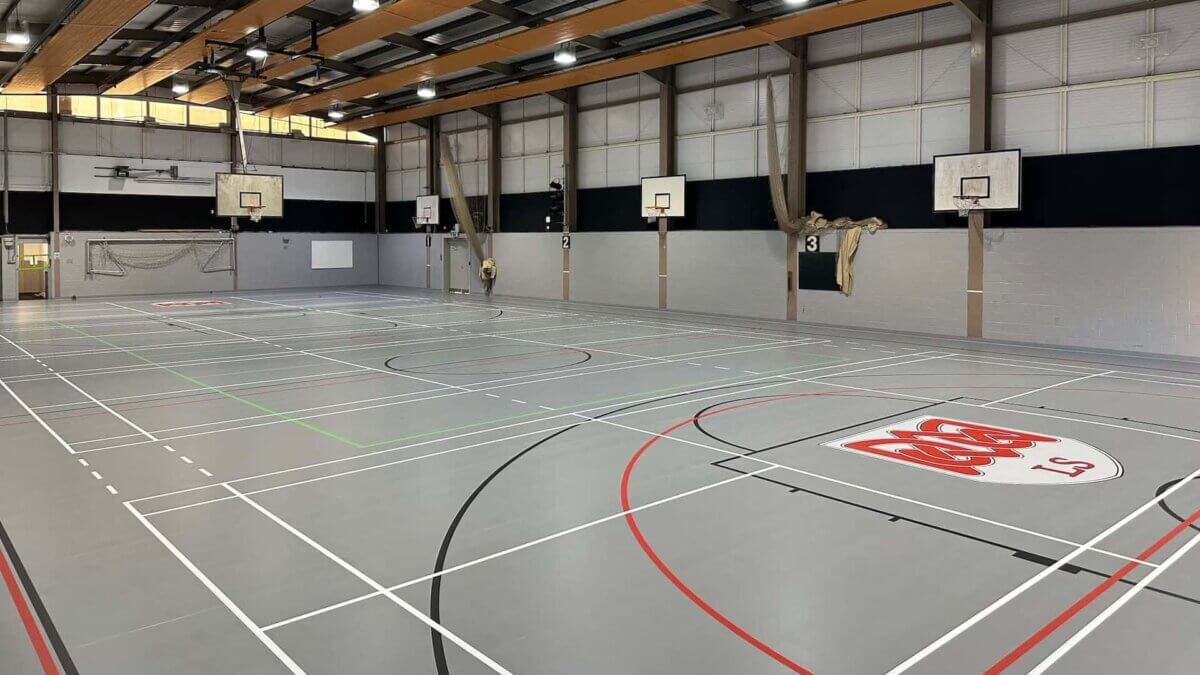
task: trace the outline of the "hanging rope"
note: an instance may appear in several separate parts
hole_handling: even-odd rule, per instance
[[[457,221],[467,237],[473,251],[480,264],[479,274],[486,294],[490,295],[498,273],[498,268],[494,260],[485,256],[483,245],[474,222],[474,218],[464,193],[459,173],[453,158],[451,145],[448,136],[442,135],[440,139],[440,162],[448,180],[451,193],[451,203]]]
[[[857,220],[842,216],[831,221],[816,211],[795,219],[791,218],[787,202],[779,156],[779,147],[772,78],[766,78],[767,135],[769,179],[772,205],[780,229],[789,234],[800,236],[805,236],[832,230],[842,230],[837,269],[837,281],[842,292],[847,295],[851,294],[853,283],[852,264],[863,230],[873,233],[886,227],[886,223],[877,217]]]

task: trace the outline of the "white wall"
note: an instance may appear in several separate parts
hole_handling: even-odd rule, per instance
[[[245,232],[238,234],[238,288],[243,290],[309,287],[326,287],[356,285],[372,285],[378,283],[378,241],[375,234],[349,233],[332,233],[326,234]],[[353,248],[353,267],[342,269],[311,269],[311,246],[313,241],[351,241]]]
[[[1120,350],[1200,356],[1200,278],[1196,261],[1200,259],[1200,228],[1106,228],[1084,229],[992,229],[986,232],[984,332],[988,338]]]
[[[580,87],[578,92],[579,112],[579,188],[593,188],[640,185],[641,178],[659,176],[659,139],[660,123],[659,84],[646,75],[636,75]]]
[[[561,114],[563,103],[545,94],[501,104],[501,182],[502,194],[546,192],[551,179],[561,179],[563,175],[563,118]]]
[[[495,294],[548,299],[562,299],[562,261],[561,234],[552,232],[544,233],[503,233],[495,235],[494,250],[495,259],[504,262],[494,289]]]

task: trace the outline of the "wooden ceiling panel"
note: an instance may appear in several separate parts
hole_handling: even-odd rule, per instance
[[[203,58],[206,52],[205,41],[210,40],[232,42],[261,27],[265,26],[307,4],[309,0],[256,0],[226,17],[210,28],[193,36],[162,57],[150,63],[146,67],[124,79],[105,93],[111,95],[133,95],[189,67]]]
[[[347,23],[318,37],[318,53],[327,57],[334,57],[353,48],[441,17],[452,12],[475,4],[476,0],[399,0],[392,4]],[[282,77],[312,65],[312,60],[304,58],[289,60],[281,56],[271,56],[261,74],[261,80]],[[182,96],[181,100],[199,104],[207,104],[226,96],[226,86],[219,80],[200,87]],[[289,45],[290,50],[301,49],[307,46],[309,40],[303,39]]]
[[[154,0],[91,0],[51,37],[40,50],[10,81],[3,91],[10,94],[30,94],[42,91],[79,62],[144,9]]]
[[[703,0],[619,0],[619,1],[535,28],[509,35],[416,64],[370,77],[360,81],[324,91],[268,109],[264,112],[273,117],[284,117],[309,111],[418,83],[424,80],[453,74],[491,62],[550,47],[581,37],[639,21],[699,3]]]
[[[679,44],[611,61],[583,67],[518,83],[475,92],[342,123],[333,128],[351,130],[360,130],[395,124],[570,88],[752,48],[789,38],[816,33],[948,4],[950,0],[847,0],[840,3],[821,6],[748,28]]]

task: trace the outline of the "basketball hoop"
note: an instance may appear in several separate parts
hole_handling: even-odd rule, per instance
[[[249,220],[252,222],[257,223],[261,221],[263,216],[262,211],[263,210],[261,206],[254,207],[249,205],[246,209],[248,213]]]
[[[954,200],[958,213],[959,217],[968,218],[971,211],[979,210],[981,197],[977,196],[955,196]]]
[[[412,218],[414,226],[414,229],[419,230],[426,228],[430,223],[431,218],[420,216],[415,216]]]
[[[645,216],[648,221],[652,221],[666,217],[668,211],[668,207],[650,206],[645,206],[644,208]]]

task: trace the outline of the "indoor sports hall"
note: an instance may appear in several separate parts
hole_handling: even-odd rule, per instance
[[[0,675],[414,674],[1194,674],[1200,657],[1200,266],[1200,208],[1194,198],[1200,152],[1200,0],[3,0],[0,51]]]

